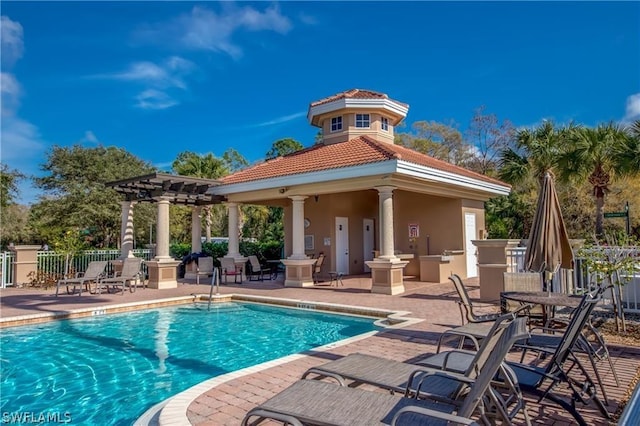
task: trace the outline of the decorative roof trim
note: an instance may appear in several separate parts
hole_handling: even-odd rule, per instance
[[[493,193],[497,195],[508,195],[511,189],[509,186],[501,185],[446,171],[420,165],[410,162],[399,160],[397,173],[418,178],[427,178],[441,183],[452,184],[470,189]]]
[[[353,98],[342,98],[337,100],[309,107],[307,118],[312,125],[318,125],[314,122],[314,118],[321,115],[348,108],[357,109],[382,109],[391,112],[395,118],[391,124],[396,125],[399,123],[407,116],[409,106],[387,98],[375,98],[371,99]]]

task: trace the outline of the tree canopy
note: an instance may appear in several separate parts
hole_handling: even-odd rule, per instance
[[[290,138],[285,138],[277,140],[273,144],[269,151],[265,154],[265,158],[268,159],[276,158],[282,156],[295,152],[304,148],[302,144],[294,139]]]
[[[112,246],[118,240],[120,224],[121,198],[114,190],[106,187],[105,183],[153,172],[152,166],[120,148],[99,146],[92,148],[86,148],[79,145],[68,147],[53,146],[46,161],[42,166],[45,176],[34,179],[36,186],[45,191],[46,195],[32,206],[30,221],[44,240],[52,240],[70,229],[82,230],[95,248]]]

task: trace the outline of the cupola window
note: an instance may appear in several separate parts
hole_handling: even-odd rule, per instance
[[[356,118],[355,123],[356,128],[369,128],[370,126],[370,115],[368,114],[356,114]]]
[[[389,125],[388,118],[384,117],[382,117],[381,120],[381,129],[385,131],[388,131]]]
[[[331,132],[334,132],[342,130],[342,116],[337,116],[339,117],[335,117],[331,118]]]

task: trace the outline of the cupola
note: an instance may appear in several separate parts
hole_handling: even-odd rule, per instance
[[[347,141],[360,136],[367,136],[382,142],[394,143],[394,127],[404,119],[408,111],[409,105],[391,99],[385,94],[373,91],[360,89],[353,89],[310,103],[307,117],[311,125],[322,128],[322,143],[329,144]]]

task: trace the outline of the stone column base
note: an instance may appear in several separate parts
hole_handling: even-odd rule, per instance
[[[283,259],[282,263],[286,266],[284,287],[310,287],[314,285],[313,276],[313,269],[316,259]]]
[[[405,289],[403,283],[403,273],[404,267],[410,262],[391,259],[390,260],[378,258],[364,263],[371,269],[372,283],[371,293],[394,295],[404,293]]]
[[[173,259],[155,259],[146,262],[149,275],[148,288],[158,289],[177,288],[177,267],[181,262]]]

